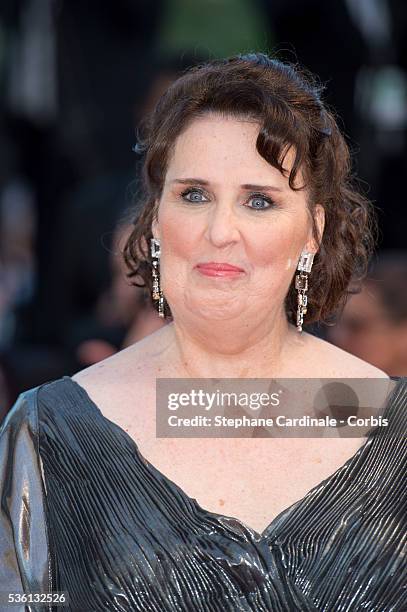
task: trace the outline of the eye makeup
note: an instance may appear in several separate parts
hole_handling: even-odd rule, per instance
[[[249,194],[244,203],[246,207],[255,211],[262,211],[277,207],[277,204],[268,196],[260,192],[254,192]],[[181,192],[180,196],[184,201],[195,204],[205,203],[210,201],[207,193],[201,187],[193,187],[191,186]],[[247,205],[253,200],[266,202],[267,206],[251,206]],[[198,198],[194,198],[197,194]]]
[[[209,200],[203,200],[195,199],[195,200],[191,197],[195,194],[197,194],[204,197],[208,197],[204,190],[202,188],[196,187],[188,187],[187,189],[183,190],[181,194],[180,194],[184,201],[192,203],[200,203],[208,201]],[[190,196],[190,198],[187,197]]]

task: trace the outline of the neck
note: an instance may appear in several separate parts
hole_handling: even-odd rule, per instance
[[[209,378],[213,377],[226,378],[269,378],[278,376],[287,357],[289,346],[298,341],[298,333],[293,325],[289,325],[284,312],[283,314],[267,324],[260,324],[256,327],[251,327],[249,332],[242,323],[238,330],[235,326],[223,325],[210,329],[192,329],[179,323],[175,320],[168,326],[172,339],[172,362],[178,378]]]

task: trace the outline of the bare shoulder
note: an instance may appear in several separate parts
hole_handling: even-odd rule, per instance
[[[389,375],[382,370],[336,346],[327,341],[307,333],[305,348],[309,365],[318,376],[330,378],[381,378],[390,379]]]
[[[112,356],[75,374],[72,379],[85,389],[89,396],[99,407],[105,415],[121,413],[127,406],[127,411],[134,410],[134,406],[139,405],[141,400],[144,406],[150,405],[154,400],[156,378],[163,374],[171,341],[171,331],[167,325]],[[326,341],[305,332],[302,337],[303,343],[299,355],[290,359],[282,377],[305,378],[384,378],[390,380],[389,376],[383,371]]]
[[[77,372],[71,378],[83,387],[93,401],[100,407],[106,407],[105,414],[109,406],[130,405],[132,398],[132,393],[138,399],[154,391],[157,372],[157,366],[160,362],[160,356],[165,353],[167,334],[165,326],[150,335],[109,357],[91,366]]]

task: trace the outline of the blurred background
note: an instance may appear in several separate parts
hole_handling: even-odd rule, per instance
[[[186,68],[204,60],[250,51],[264,51],[291,62],[297,61],[316,73],[326,85],[325,98],[336,110],[354,156],[354,165],[364,191],[376,205],[380,227],[379,245],[362,292],[350,298],[340,320],[332,327],[318,325],[305,328],[383,369],[391,376],[407,376],[407,284],[406,199],[404,181],[407,176],[407,2],[401,0],[118,0],[0,0],[0,420],[23,390],[77,371],[109,356],[164,325],[142,290],[130,286],[119,254],[137,208],[139,163],[133,151],[138,124],[168,85]]]

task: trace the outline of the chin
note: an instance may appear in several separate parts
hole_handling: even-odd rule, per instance
[[[194,316],[206,321],[226,321],[239,318],[244,310],[242,307],[236,308],[232,308],[223,300],[219,305],[213,304],[210,305],[206,302],[194,303],[185,303],[188,309]]]

